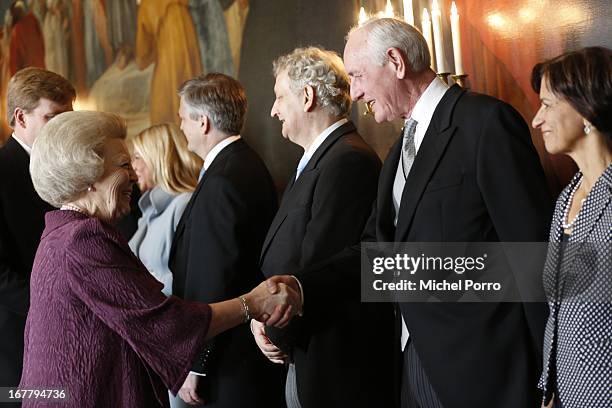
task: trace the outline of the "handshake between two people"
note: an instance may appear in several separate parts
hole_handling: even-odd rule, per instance
[[[302,310],[303,301],[300,288],[297,279],[289,275],[277,275],[270,278],[260,284],[244,296],[249,308],[250,317],[262,325],[272,326],[280,328],[284,328],[296,314],[301,314]]]
[[[240,298],[244,312],[243,316],[252,318],[251,322],[261,328],[262,333],[264,325],[273,326],[279,328],[284,328],[296,314],[301,314],[303,302],[300,286],[296,278],[288,275],[281,275],[271,277]],[[214,309],[211,326],[217,326],[212,332],[219,333],[234,326],[238,323],[235,319],[238,312],[237,305],[229,309],[229,302],[237,302],[237,298],[233,300],[211,305]],[[198,395],[197,391],[200,380],[200,375],[190,372],[178,393],[179,397],[189,405],[200,405],[205,403],[203,396]]]
[[[251,331],[257,345],[266,358],[268,358],[272,363],[279,364],[283,364],[287,363],[289,358],[287,354],[273,343],[267,335],[265,330],[265,326],[272,326],[282,328],[286,326],[290,321],[290,317],[287,321],[284,316],[278,320],[278,313],[270,316],[268,319],[255,319],[250,322]],[[302,311],[303,299],[301,299],[301,290],[298,282],[295,277],[287,275],[278,275],[270,278],[265,282],[271,292],[281,285],[286,285],[300,296],[300,308],[298,312],[301,316]]]

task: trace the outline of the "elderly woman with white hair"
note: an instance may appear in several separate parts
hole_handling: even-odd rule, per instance
[[[212,304],[182,301],[175,297],[165,297],[161,291],[162,285],[152,277],[130,250],[127,243],[113,226],[113,222],[129,211],[130,194],[136,178],[124,140],[126,131],[123,121],[115,115],[97,112],[69,112],[57,116],[45,126],[33,146],[30,168],[35,189],[43,199],[61,209],[46,214],[46,224],[36,256],[31,276],[31,304],[26,327],[23,371],[20,387],[30,389],[64,389],[68,407],[149,407],[168,406],[167,388],[177,393],[206,340],[253,317],[283,327],[292,315],[299,295],[282,285],[272,294],[264,282],[248,293],[234,299]],[[48,403],[29,398],[23,406],[38,406]]]

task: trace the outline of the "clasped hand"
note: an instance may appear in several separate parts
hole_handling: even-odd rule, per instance
[[[302,301],[299,289],[294,279],[289,276],[277,276],[269,279],[259,285],[250,292],[245,297],[249,306],[251,317],[267,325],[282,328],[288,324],[293,316],[301,312],[302,305]]]
[[[251,317],[255,320],[252,327],[257,327],[259,335],[265,337],[263,325],[273,326],[281,328],[285,327],[294,315],[302,312],[302,301],[300,291],[296,281],[290,276],[275,276],[260,284],[244,296]],[[178,394],[188,405],[200,405],[206,403],[197,393],[197,389],[200,378],[195,374],[190,373],[186,379]],[[281,363],[287,357],[270,342],[269,351],[266,355],[272,362]],[[258,345],[264,350],[258,340]]]
[[[288,356],[269,340],[265,333],[264,324],[269,326],[284,327],[288,322],[285,323],[283,319],[279,319],[278,323],[283,323],[283,326],[278,326],[276,320],[272,320],[276,317],[273,314],[269,319],[261,322],[255,320],[251,322],[251,330],[255,341],[263,354],[272,362],[276,364],[284,364],[287,360]],[[299,297],[299,310],[293,312],[301,313],[303,300],[301,299],[300,290],[296,280],[292,277],[286,275],[272,276],[266,283],[271,291],[272,290],[281,285],[288,285]]]

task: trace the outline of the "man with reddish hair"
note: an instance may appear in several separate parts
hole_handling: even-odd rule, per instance
[[[7,119],[14,132],[4,147],[0,148],[0,220],[0,334],[0,387],[18,387],[21,374],[23,349],[23,332],[29,305],[29,279],[35,254],[44,226],[44,214],[53,208],[39,197],[33,187],[29,171],[29,154],[34,141],[42,127],[57,114],[70,110],[76,95],[73,87],[66,79],[55,73],[41,69],[31,67],[19,71],[12,77],[8,85],[7,96]]]

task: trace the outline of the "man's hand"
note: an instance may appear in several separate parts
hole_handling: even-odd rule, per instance
[[[248,306],[251,316],[255,319],[264,322],[269,326],[274,326],[280,328],[285,327],[294,315],[300,310],[301,302],[301,295],[289,286],[282,283],[276,284],[276,289],[272,292],[268,287],[268,282],[262,282],[250,292],[244,296]]]
[[[289,286],[298,296],[296,309],[292,312],[301,316],[303,303],[300,286],[296,278],[289,275],[276,275],[269,278],[266,282],[269,293],[274,294],[278,292],[281,285]],[[277,313],[273,313],[267,320],[262,320],[266,325],[279,327],[278,325],[278,321],[282,321],[282,316]]]
[[[272,343],[266,335],[264,329],[265,325],[259,321],[253,320],[251,322],[251,329],[256,343],[264,355],[272,362],[278,364],[284,364],[288,356],[284,353]]]
[[[205,402],[198,396],[196,392],[199,380],[199,376],[194,374],[189,373],[184,383],[181,387],[178,393],[179,397],[186,403],[190,405],[201,405]]]

